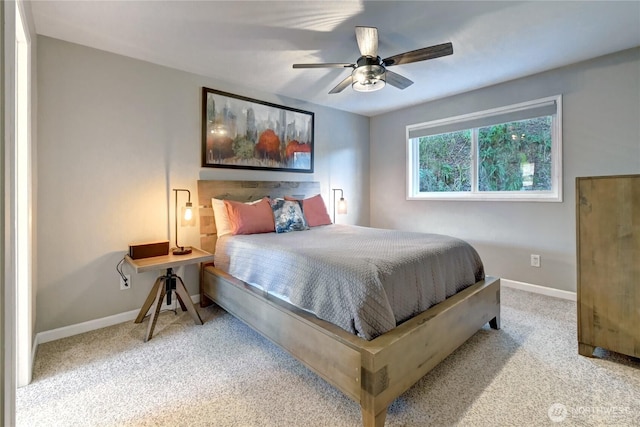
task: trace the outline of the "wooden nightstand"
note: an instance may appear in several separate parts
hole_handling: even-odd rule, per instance
[[[188,311],[196,323],[202,326],[203,322],[196,309],[181,278],[173,272],[174,268],[186,265],[213,261],[213,255],[197,248],[193,248],[192,253],[184,255],[176,255],[172,254],[147,258],[133,259],[126,255],[125,260],[135,269],[136,273],[166,269],[166,273],[157,278],[134,323],[141,323],[151,307],[152,311],[145,338],[145,342],[152,338],[153,332],[162,303],[166,294],[169,303],[174,290],[183,311]]]

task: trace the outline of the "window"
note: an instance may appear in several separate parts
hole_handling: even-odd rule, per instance
[[[561,144],[561,95],[465,115],[414,125],[407,126],[407,198],[412,199],[562,201]]]

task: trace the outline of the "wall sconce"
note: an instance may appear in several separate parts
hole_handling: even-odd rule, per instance
[[[175,255],[184,255],[192,253],[192,248],[179,245],[178,242],[178,192],[188,192],[188,200],[185,205],[181,209],[181,226],[191,226],[195,225],[195,218],[191,201],[190,200],[190,191],[185,189],[172,189],[175,193],[175,238],[176,248],[171,252]]]
[[[341,189],[332,189],[333,193],[333,220],[334,224],[336,222],[335,217],[336,219],[336,191],[340,191],[341,195],[338,203],[337,212],[339,214],[346,214],[347,212],[347,204],[345,198],[344,200],[343,190]]]

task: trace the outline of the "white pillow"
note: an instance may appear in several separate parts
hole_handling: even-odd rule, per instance
[[[214,213],[214,218],[216,226],[217,232],[217,236],[220,237],[232,233],[232,228],[225,205],[223,200],[212,198],[212,205]]]
[[[223,200],[212,198],[212,206],[214,213],[214,217],[218,238],[228,234],[232,234],[232,226],[228,214],[226,207]],[[255,204],[261,201],[263,199],[259,199],[251,202],[246,202],[246,204]]]

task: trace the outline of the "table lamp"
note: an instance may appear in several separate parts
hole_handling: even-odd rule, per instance
[[[181,210],[181,226],[194,225],[194,216],[192,204],[190,200],[190,191],[186,189],[172,189],[175,193],[175,238],[176,248],[171,252],[175,255],[184,255],[192,253],[192,248],[188,246],[183,246],[179,245],[178,240],[178,192],[188,192],[188,200]]]
[[[346,201],[344,198],[343,190],[341,189],[332,189],[333,193],[333,221],[335,224],[336,212],[336,191],[340,191],[341,195],[338,204],[337,209],[337,213],[340,214],[346,214],[347,212],[347,206]]]

